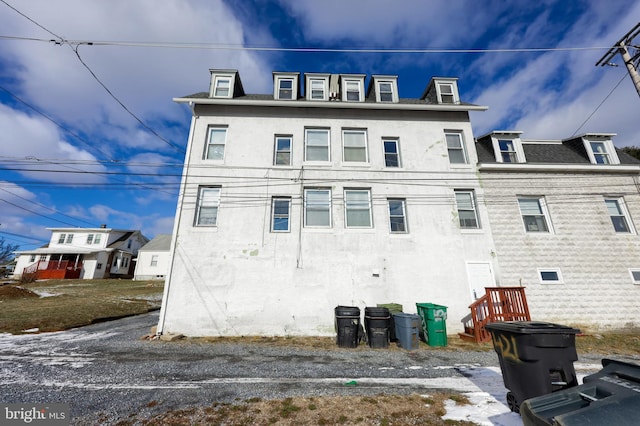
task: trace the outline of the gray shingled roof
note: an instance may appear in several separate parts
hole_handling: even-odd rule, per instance
[[[169,251],[171,242],[171,234],[159,234],[146,244],[138,250],[141,251]]]

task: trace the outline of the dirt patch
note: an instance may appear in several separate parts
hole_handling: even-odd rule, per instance
[[[38,298],[39,296],[35,293],[27,289],[20,287],[12,285],[5,285],[0,287],[0,299],[4,300],[7,299],[32,298]]]
[[[459,405],[464,405],[469,403],[465,396],[449,392],[434,392],[430,395],[385,395],[371,396],[290,398],[275,400],[252,399],[233,404],[214,404],[210,406],[170,411],[147,419],[136,418],[118,422],[118,425],[191,425],[198,424],[221,425],[441,425],[474,425],[475,423],[443,420],[442,416],[446,414],[445,401],[450,400]],[[150,408],[160,404],[152,400]]]

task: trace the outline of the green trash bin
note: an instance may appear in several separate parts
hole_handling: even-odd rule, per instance
[[[447,333],[446,329],[447,307],[431,303],[416,303],[418,314],[422,320],[422,326],[425,342],[430,346],[447,346]]]

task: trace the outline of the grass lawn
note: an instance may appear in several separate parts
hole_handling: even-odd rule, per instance
[[[160,307],[164,281],[137,281],[113,279],[111,280],[48,280],[25,284],[10,284],[0,286],[0,331],[15,334],[38,331],[57,331],[85,325],[106,319],[144,313]]]

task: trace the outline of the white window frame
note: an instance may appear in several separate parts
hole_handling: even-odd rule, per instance
[[[392,168],[401,168],[402,166],[400,150],[400,144],[398,138],[393,138],[389,137],[387,138],[382,138],[383,155],[385,167]],[[387,152],[386,147],[387,143],[394,144],[396,152],[395,153]],[[395,157],[397,165],[389,165],[387,160],[389,155],[391,159]]]
[[[94,234],[89,234],[87,235],[86,244],[89,245],[93,244]]]
[[[553,234],[553,229],[549,213],[546,202],[545,197],[541,196],[535,196],[521,195],[517,197],[517,201],[520,213],[520,215],[524,228],[525,232],[529,234]],[[521,200],[536,200],[538,204],[539,209],[539,213],[533,214],[525,214],[522,210]],[[542,218],[547,229],[545,230],[535,230],[531,227],[528,227],[525,218],[531,216]]]
[[[310,77],[308,81],[308,89],[309,91],[308,96],[308,100],[317,101],[324,101],[328,100],[328,78],[322,78]],[[321,96],[317,97],[313,96],[319,91],[321,91]]]
[[[94,239],[93,244],[96,245],[101,243],[101,238],[102,234],[98,233],[96,233]]]
[[[158,263],[159,255],[156,254],[151,256],[150,265],[150,266],[154,267],[158,265]]]
[[[526,161],[525,154],[522,145],[521,139],[518,136],[497,134],[497,135],[492,136],[492,144],[496,160],[499,163],[525,163]],[[501,141],[512,143],[514,150],[507,151],[503,151],[500,146]],[[515,155],[515,161],[504,161],[503,152],[509,153],[511,158]]]
[[[205,148],[204,159],[214,161],[224,161],[226,153],[226,144],[228,129],[226,126],[209,126],[207,129],[207,142]],[[219,141],[212,141],[212,136],[216,132],[224,132],[224,138],[221,142]],[[211,158],[215,152],[213,149],[215,147],[221,147],[221,158]]]
[[[343,78],[342,84],[343,86],[343,101],[348,102],[363,102],[363,83],[361,79],[347,78]],[[352,89],[355,87],[358,95],[358,99],[349,99],[349,94],[356,91]]]
[[[501,138],[497,140],[498,146],[500,153],[501,162],[506,163],[518,163],[519,161],[517,149],[515,141],[512,139],[501,139]],[[505,148],[503,150],[503,144]]]
[[[277,99],[282,100],[295,100],[296,93],[295,86],[295,79],[292,77],[280,77],[276,79],[277,89]],[[290,83],[291,87],[287,89],[282,87],[282,82],[286,82]],[[283,91],[288,92],[289,96],[283,96]]]
[[[537,273],[540,284],[563,284],[564,282],[562,274],[560,268],[554,267],[549,268],[537,268]],[[544,279],[544,275],[548,273],[556,274],[557,279],[555,280],[548,279]]]
[[[332,191],[328,188],[304,188],[304,211],[303,226],[306,228],[332,228]],[[310,224],[308,216],[309,211],[326,212],[328,220],[328,224]],[[323,195],[322,200],[320,197],[312,201],[310,199],[312,193],[317,195],[321,194]]]
[[[62,233],[61,233],[58,238],[58,244],[64,244],[66,240],[66,234]]]
[[[67,234],[67,235],[66,239],[65,244],[72,244],[74,238],[74,234]]]
[[[357,228],[361,229],[366,228],[373,228],[372,206],[371,195],[371,190],[368,188],[355,188],[351,189],[345,189],[344,194],[345,228]],[[350,213],[358,212],[359,211],[368,211],[368,225],[358,225],[350,224]],[[366,194],[367,198],[366,203],[356,197],[359,194]]]
[[[393,103],[398,102],[398,97],[396,87],[396,82],[391,80],[376,80],[376,101],[383,103]],[[390,90],[382,90],[383,85],[388,85]],[[383,99],[383,93],[385,96],[387,93],[390,99]]]
[[[481,225],[479,215],[475,193],[474,189],[454,189],[454,195],[458,216],[460,229],[464,230],[477,229],[481,229]],[[463,220],[461,212],[472,212],[474,217],[475,222],[475,226],[469,226],[463,225]],[[470,208],[466,206],[462,206],[458,199],[458,194],[463,195],[467,195],[469,198],[468,202],[470,202],[471,206]],[[465,221],[467,220],[465,217]]]
[[[305,137],[304,150],[305,162],[322,163],[326,163],[331,161],[331,144],[330,129],[326,128],[305,128]],[[324,147],[324,145],[315,144],[310,146],[309,137],[308,137],[310,132],[317,133],[321,132],[326,134],[326,159],[309,159],[309,147]]]
[[[395,234],[405,234],[409,232],[408,227],[407,213],[406,204],[406,199],[402,198],[388,198],[387,201],[388,210],[389,218],[389,227],[390,233]],[[401,214],[393,214],[391,203],[400,203],[401,210],[402,210]],[[394,230],[394,218],[401,218],[403,230]]]
[[[363,164],[369,162],[368,152],[367,129],[342,129],[343,162],[348,163],[359,163]],[[347,159],[348,155],[347,154],[348,151],[358,152],[359,153],[363,151],[364,156],[364,160],[353,160]],[[351,138],[345,137],[348,135],[362,135],[362,140],[357,139],[358,145],[352,145],[347,146],[347,140]]]
[[[436,90],[438,102],[440,104],[459,104],[460,102],[457,89],[457,84],[452,81],[436,81]],[[443,88],[447,88],[444,91]]]
[[[276,233],[285,233],[290,232],[291,228],[291,197],[277,196],[272,197],[271,216],[271,232]],[[276,211],[276,203],[287,202],[287,210],[286,214]],[[286,222],[287,226],[286,229],[276,229],[276,219],[282,219],[286,217]]]
[[[640,285],[640,268],[629,268],[629,273],[633,284]],[[638,276],[637,280],[636,277],[634,275],[635,272]]]
[[[292,157],[292,153],[293,135],[275,135],[274,140],[274,153],[273,164],[277,166],[291,166]],[[288,149],[279,149],[279,140],[285,140],[288,139],[289,143]],[[288,162],[284,163],[285,162],[279,162],[279,155],[288,155]]]
[[[198,190],[195,220],[194,221],[194,226],[199,227],[217,227],[221,193],[221,186],[200,186]],[[204,208],[215,208],[215,219],[213,223],[201,223],[202,209]],[[211,195],[206,195],[206,199],[205,196],[208,192]]]
[[[605,165],[619,164],[619,159],[613,143],[611,139],[607,139],[585,138],[584,142],[591,164]],[[594,144],[597,144],[603,148],[603,151],[598,150],[594,150]],[[606,161],[599,161],[604,158]]]
[[[465,139],[462,131],[450,130],[445,130],[445,140],[447,148],[447,152],[449,159],[449,163],[452,165],[469,165],[469,160],[466,145]],[[453,161],[452,152],[461,153],[463,158],[462,162],[457,161]],[[450,135],[452,137],[456,137],[460,145],[459,147],[451,146],[449,140]]]
[[[635,229],[628,210],[623,197],[606,196],[604,197],[606,208],[607,206],[607,212],[611,220],[614,231],[618,234],[635,234]],[[627,228],[627,231],[618,231],[618,230],[614,221],[614,217],[623,219]],[[617,214],[613,215],[609,206],[609,202],[614,202],[617,209]]]
[[[218,75],[214,77],[213,98],[233,98],[233,85],[234,77],[230,75]],[[224,90],[225,88],[221,84],[227,81],[228,87],[225,89],[229,92],[225,95],[223,94],[219,94],[219,90]]]

